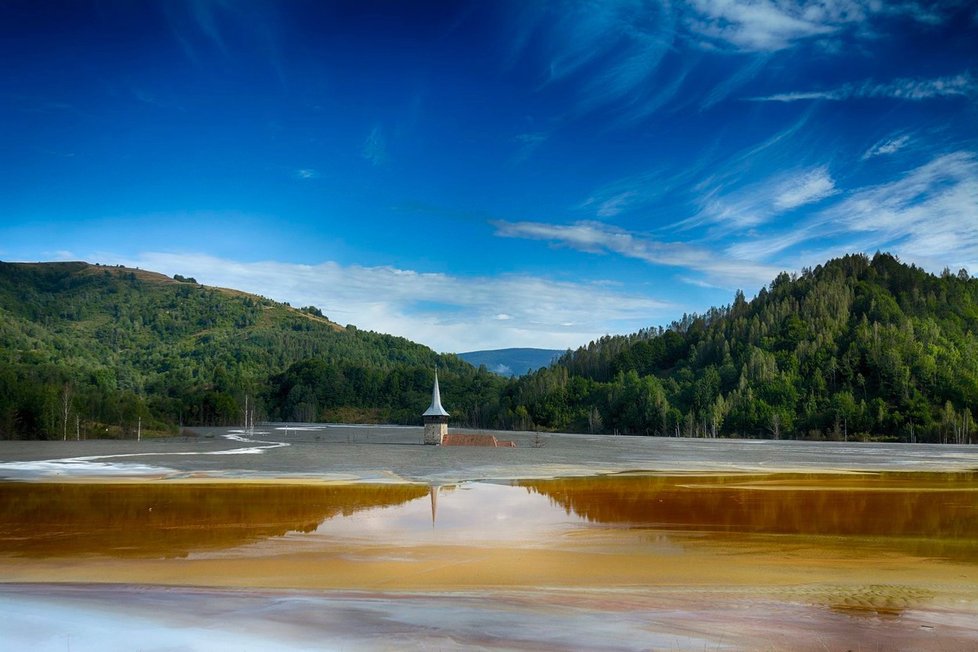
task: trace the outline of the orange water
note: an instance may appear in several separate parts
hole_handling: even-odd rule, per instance
[[[978,474],[883,473],[879,474],[665,475],[643,474],[529,481],[511,484],[468,483],[443,488],[411,484],[357,484],[335,485],[215,482],[193,483],[142,482],[101,484],[0,483],[0,578],[21,582],[102,582],[241,587],[445,590],[486,587],[643,587],[652,591],[677,586],[807,591],[816,585],[826,603],[854,600],[884,609],[945,594],[946,600],[978,600]]]

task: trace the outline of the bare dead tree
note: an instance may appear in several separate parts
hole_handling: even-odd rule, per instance
[[[61,396],[61,412],[63,431],[63,440],[67,441],[67,433],[68,421],[72,396],[71,386],[68,382],[63,385]]]

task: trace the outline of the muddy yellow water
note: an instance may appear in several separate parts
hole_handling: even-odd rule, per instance
[[[974,609],[978,601],[978,473],[882,473],[878,474],[682,475],[627,475],[531,481],[511,484],[470,483],[442,488],[408,484],[352,485],[145,482],[100,484],[0,483],[0,579],[6,582],[123,583],[253,588],[396,590],[581,587],[658,591],[720,589],[832,607],[888,613],[929,605]]]
[[[528,482],[523,486],[548,497],[553,503],[591,523],[643,528],[653,531],[702,532],[732,540],[743,534],[780,535],[801,535],[823,537],[825,545],[842,544],[912,552],[922,555],[978,560],[978,473],[876,473],[872,474],[791,474],[665,477],[652,475],[619,476]]]
[[[91,556],[130,557],[186,557],[189,553],[210,550],[230,550],[242,545],[283,535],[315,531],[325,521],[350,515],[363,510],[397,505],[428,495],[429,489],[415,485],[346,485],[332,486],[281,484],[225,483],[189,484],[176,483],[34,484],[0,483],[0,554],[40,558]]]

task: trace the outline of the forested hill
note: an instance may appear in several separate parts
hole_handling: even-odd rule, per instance
[[[432,370],[438,364],[446,397],[461,422],[474,421],[498,402],[501,380],[487,372],[480,372],[453,355],[444,356],[406,339],[336,325],[312,307],[299,309],[238,291],[206,287],[178,274],[174,279],[141,270],[76,263],[0,264],[0,438],[84,436],[131,436],[141,421],[143,429],[174,430],[180,424],[242,424],[246,402],[255,419],[395,421],[413,423],[430,400]]]
[[[438,366],[443,396],[454,425],[628,434],[959,442],[978,441],[972,419],[978,408],[978,282],[963,272],[935,276],[879,253],[872,260],[860,254],[834,260],[793,278],[783,273],[749,302],[739,291],[731,305],[627,336],[606,337],[561,357],[554,365],[512,381],[402,338],[336,325],[314,307],[297,309],[260,297],[138,270],[81,263],[0,264],[0,438],[134,436],[137,429],[175,432],[179,425],[235,425],[244,422],[246,405],[253,420],[336,421],[416,423],[429,401],[433,367]]]
[[[782,273],[750,303],[738,292],[732,304],[700,316],[687,316],[667,329],[652,329],[628,336],[606,337],[563,356],[556,365],[526,378],[510,391],[525,426],[658,435],[889,439],[940,442],[978,441],[972,419],[978,407],[978,282],[963,271],[935,276],[881,253],[871,259],[861,255],[848,256],[805,271],[797,279]]]

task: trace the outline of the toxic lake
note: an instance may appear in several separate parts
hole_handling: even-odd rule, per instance
[[[136,442],[0,442],[0,638],[13,647],[39,650],[186,649],[574,649],[971,650],[978,641],[978,449],[962,446],[667,439],[504,433],[518,448],[425,447],[418,428],[278,425],[254,430],[201,429],[192,437]]]

